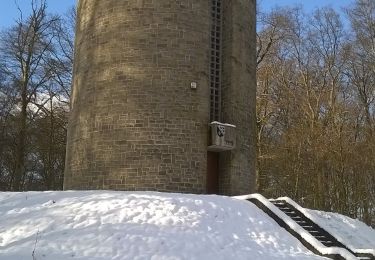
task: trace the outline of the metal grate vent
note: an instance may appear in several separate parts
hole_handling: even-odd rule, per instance
[[[211,40],[210,70],[210,121],[220,121],[221,117],[221,54],[221,45],[222,23],[222,11],[221,0],[212,0],[212,8],[211,13],[212,17]]]

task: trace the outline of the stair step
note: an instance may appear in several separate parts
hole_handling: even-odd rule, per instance
[[[301,225],[304,229],[309,230],[315,230],[315,227],[314,227],[310,225]]]
[[[278,207],[280,210],[285,211],[291,211],[293,210],[288,207]]]
[[[290,207],[285,204],[274,204],[275,206],[281,209],[290,209]]]
[[[276,204],[274,203],[275,206],[279,208],[288,208],[290,207],[285,204]]]
[[[288,214],[286,215],[296,216],[300,217],[301,215],[294,211],[289,211],[284,213]]]
[[[317,239],[319,239],[323,241],[323,240],[326,241],[333,241],[333,240],[329,238],[322,235],[323,234],[317,233],[311,234],[311,232],[309,233],[312,235]]]
[[[291,210],[287,211],[282,211],[288,214],[299,216],[301,216],[298,212]]]
[[[294,216],[298,216],[299,218],[299,215],[294,211],[284,211],[284,213],[286,213],[288,215]]]
[[[335,244],[335,242],[329,239],[316,239],[322,243],[331,243]]]
[[[375,260],[375,255],[370,254],[356,253],[355,252],[355,256],[359,259],[368,260]]]
[[[313,237],[317,238],[315,239],[322,240],[330,241],[332,240],[323,235],[317,235]]]
[[[322,244],[328,247],[331,247],[335,245],[336,244],[330,241],[326,241],[328,242],[321,242]]]
[[[277,205],[286,205],[286,203],[282,201],[281,201],[274,200],[270,202],[274,204]]]
[[[311,232],[311,231],[315,231],[317,230],[313,227],[303,227],[306,231]]]
[[[330,241],[334,243],[335,241],[330,238],[323,235],[314,235],[315,238],[322,241]]]
[[[273,203],[273,205],[275,205],[277,207],[288,207],[289,209],[289,205],[284,203]]]
[[[296,212],[292,209],[288,208],[278,208],[284,212],[293,213],[294,213]]]

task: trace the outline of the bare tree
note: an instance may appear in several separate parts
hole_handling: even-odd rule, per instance
[[[62,18],[48,14],[46,0],[31,0],[31,13],[25,19],[21,11],[16,24],[2,34],[0,38],[0,72],[4,79],[5,85],[2,89],[8,89],[12,91],[14,103],[11,108],[15,122],[14,133],[14,165],[9,170],[11,178],[10,183],[10,189],[15,191],[23,189],[26,178],[33,178],[34,169],[27,169],[27,161],[30,161],[30,168],[35,168],[35,152],[31,152],[33,137],[31,133],[31,123],[36,117],[40,117],[40,112],[47,112],[46,107],[52,109],[51,103],[54,98],[68,102],[67,95],[70,85],[72,57],[72,38],[68,40],[67,31],[63,29]],[[30,176],[26,175],[30,171]],[[60,84],[52,84],[57,82]]]
[[[303,14],[299,8],[284,9],[276,22],[270,25],[264,21],[258,32],[258,67],[257,71],[258,89],[257,97],[258,153],[258,190],[268,196],[274,197],[288,195],[308,207],[337,211],[354,217],[358,217],[370,224],[375,224],[375,213],[373,209],[375,201],[374,148],[373,128],[374,124],[374,66],[372,53],[374,34],[374,13],[365,0],[358,0],[348,11],[353,28],[353,32],[357,31],[355,26],[364,26],[352,38],[348,37],[351,33],[344,30],[341,17],[331,8],[321,8],[310,14]]]

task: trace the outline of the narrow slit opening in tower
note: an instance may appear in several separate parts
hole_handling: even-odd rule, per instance
[[[222,64],[221,55],[222,17],[222,13],[221,0],[212,0],[212,5],[211,16],[212,20],[211,35],[211,47],[210,54],[211,52],[210,63],[210,122],[215,121],[221,121],[221,68]],[[210,151],[208,151],[207,156],[207,168],[206,191],[209,194],[219,194],[219,153]]]
[[[221,39],[222,31],[221,33],[222,23],[222,11],[221,0],[212,0],[212,5],[211,16],[212,20],[211,37],[211,46],[210,79],[210,121],[221,121],[221,61]]]

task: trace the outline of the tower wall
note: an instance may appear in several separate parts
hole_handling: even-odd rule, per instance
[[[206,192],[208,138],[210,117],[210,39],[212,19],[211,12],[211,0],[79,0],[76,35],[73,86],[71,98],[71,112],[69,125],[64,185],[64,189],[154,190],[160,191],[202,193]],[[255,173],[255,0],[222,0],[223,9],[222,50],[222,121],[237,125],[236,132],[237,147],[231,151],[219,154],[219,193],[231,195],[254,192]],[[197,83],[197,89],[190,88],[192,81]]]
[[[219,164],[220,173],[219,174],[219,189],[221,193],[229,195],[244,194],[255,191],[256,181],[255,169],[256,155],[256,37],[255,31],[256,21],[256,0],[223,0],[223,14],[222,65],[222,121],[236,125],[236,141],[237,147],[233,151],[220,153]]]
[[[152,190],[201,193],[205,191],[207,136],[207,125],[209,113],[208,84],[208,69],[210,8],[209,1],[184,0],[80,0],[78,6],[78,17],[76,33],[74,73],[70,123],[68,131],[68,139],[64,189],[103,189]],[[190,82],[197,82],[197,89],[190,89]]]

